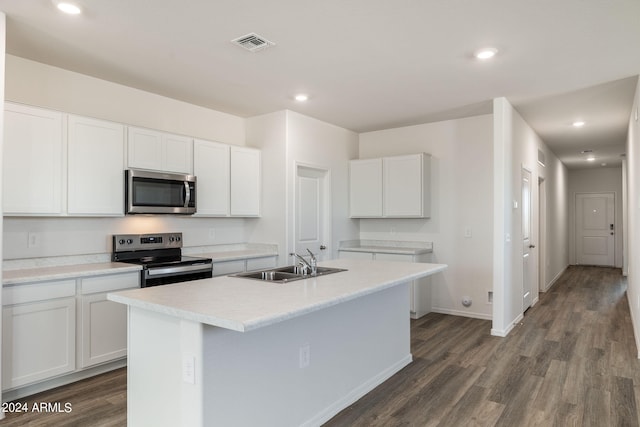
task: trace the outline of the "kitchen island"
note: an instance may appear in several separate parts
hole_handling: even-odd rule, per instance
[[[342,259],[321,263],[321,266],[348,269],[343,272],[281,284],[234,277],[223,277],[109,294],[110,300],[128,305],[128,425],[177,426],[241,425],[282,426],[319,425],[361,397],[411,362],[408,282],[444,270],[446,265],[438,264],[385,262]]]

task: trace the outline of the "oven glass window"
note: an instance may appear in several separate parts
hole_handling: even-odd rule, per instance
[[[134,178],[133,183],[133,206],[183,207],[185,203],[185,189],[183,181],[158,180],[146,178]]]

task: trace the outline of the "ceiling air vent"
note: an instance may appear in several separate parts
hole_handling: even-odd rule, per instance
[[[275,45],[276,44],[254,33],[252,33],[242,36],[231,41],[233,43],[239,46],[252,52],[255,52]]]

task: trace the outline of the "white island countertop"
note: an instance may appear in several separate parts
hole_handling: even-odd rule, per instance
[[[282,284],[227,276],[174,284],[112,293],[107,296],[109,300],[183,319],[241,332],[253,330],[280,322],[395,286],[399,284],[445,270],[447,265],[441,264],[391,262],[342,259],[319,263],[320,266],[348,269],[346,271]]]

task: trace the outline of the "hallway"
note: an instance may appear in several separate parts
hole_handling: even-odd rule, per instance
[[[412,350],[414,362],[369,394],[331,420],[327,426],[471,426],[638,426],[640,402],[640,369],[625,291],[626,283],[619,269],[575,266],[568,268],[551,290],[541,296],[537,304],[526,312],[524,320],[506,338],[490,337],[491,322],[431,313],[412,324]]]

